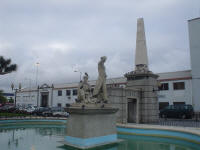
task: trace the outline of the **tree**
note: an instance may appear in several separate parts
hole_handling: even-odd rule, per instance
[[[10,73],[17,70],[17,65],[15,64],[11,64],[11,59],[6,59],[2,56],[0,56],[0,75],[2,75]]]
[[[14,103],[14,99],[11,97],[8,99],[9,103]]]
[[[0,90],[0,102],[1,104],[5,104],[7,102],[7,98],[3,96],[3,92],[4,91]]]

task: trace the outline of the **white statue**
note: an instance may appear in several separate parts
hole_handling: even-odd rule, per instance
[[[90,103],[91,91],[91,87],[88,82],[88,75],[86,72],[83,78],[83,81],[80,81],[78,89],[78,100],[82,101],[80,102],[83,103]]]
[[[94,95],[92,96],[97,98],[97,102],[107,102],[108,98],[107,97],[106,80],[107,74],[106,76],[105,68],[104,64],[107,58],[105,57],[107,56],[102,56],[104,57],[101,57],[99,62],[98,65],[98,72],[99,74],[98,79],[95,86],[93,94]]]

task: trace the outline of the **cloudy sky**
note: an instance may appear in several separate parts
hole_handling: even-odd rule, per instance
[[[200,0],[111,0],[0,0],[0,54],[6,58],[11,58],[13,63],[18,64],[18,71],[10,74],[4,75],[0,77],[0,89],[8,90],[12,81],[16,86],[21,82],[23,87],[29,86],[31,80],[31,86],[36,86],[36,62],[41,63],[38,67],[38,83],[56,84],[72,82],[78,82],[80,74],[73,71],[77,69],[82,72],[88,72],[91,80],[97,79],[97,63],[100,57],[104,55],[108,57],[106,64],[108,78],[123,76],[127,72],[132,71],[134,67],[134,62],[137,18],[142,17],[144,18],[148,51],[150,70],[156,73],[161,72],[169,72],[190,69],[190,59],[188,35],[188,27],[187,20],[200,16]]]

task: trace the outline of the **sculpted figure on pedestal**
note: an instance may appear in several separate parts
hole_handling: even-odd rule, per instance
[[[94,95],[92,96],[97,98],[97,102],[107,102],[108,98],[107,97],[106,80],[107,75],[106,77],[105,67],[104,64],[107,58],[105,57],[107,56],[102,56],[104,57],[101,57],[99,62],[98,65],[98,79],[95,86],[93,94]]]
[[[78,100],[82,102],[80,103],[90,103],[91,92],[91,88],[88,82],[88,78],[89,78],[87,73],[86,72],[83,78],[83,81],[80,81],[78,89]]]

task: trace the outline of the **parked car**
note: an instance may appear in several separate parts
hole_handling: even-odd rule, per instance
[[[161,118],[181,118],[183,119],[188,118],[192,118],[194,114],[193,108],[192,105],[170,105],[166,107],[165,108],[160,110],[160,114],[159,114]]]
[[[68,117],[69,115],[70,114],[66,112],[65,113],[64,108],[60,107],[53,107],[51,108],[49,109],[51,110],[45,111],[43,112],[43,116],[49,116],[64,117]]]
[[[36,107],[32,106],[27,106],[29,107],[25,108],[25,111],[28,113],[33,113],[35,111]]]
[[[15,111],[17,109],[13,106],[15,105],[5,105],[1,107],[0,108],[1,113],[2,112],[6,112],[10,113]]]
[[[38,107],[36,108],[35,109],[32,113],[34,115],[43,115],[43,112],[48,111],[51,109],[48,107]]]

